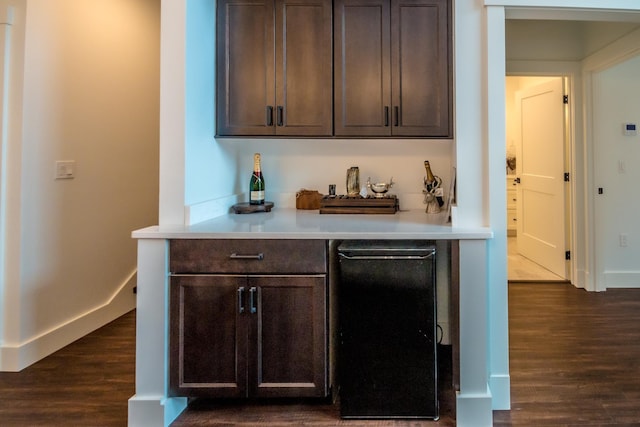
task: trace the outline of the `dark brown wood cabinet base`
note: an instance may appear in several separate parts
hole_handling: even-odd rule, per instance
[[[170,295],[170,394],[174,396],[240,397],[324,397],[328,394],[327,355],[327,270],[325,241],[234,240],[172,241],[170,252],[172,273]],[[306,259],[292,268],[291,261],[297,257]],[[239,269],[245,270],[246,274],[237,274]],[[213,265],[219,272],[210,272]],[[220,262],[228,257],[228,263]],[[288,265],[288,271],[281,270]]]

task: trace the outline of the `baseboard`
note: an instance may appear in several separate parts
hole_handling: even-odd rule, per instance
[[[84,313],[61,324],[38,336],[16,345],[0,347],[0,371],[11,372],[18,372],[69,344],[114,320],[135,308],[136,304],[136,297],[133,290],[137,282],[137,276],[135,270],[111,297],[104,303]]]
[[[603,275],[604,280],[606,288],[640,288],[640,271],[605,271]]]
[[[162,427],[169,426],[187,406],[187,398],[181,397],[167,398],[155,396],[143,396],[136,394],[128,400],[128,427],[149,427],[147,426]]]
[[[492,398],[492,410],[508,410],[511,408],[510,389],[510,374],[504,374],[502,375],[491,375],[489,381]]]
[[[456,427],[493,427],[492,399],[491,392],[487,389],[487,393],[479,393],[465,394],[458,391],[456,398]]]

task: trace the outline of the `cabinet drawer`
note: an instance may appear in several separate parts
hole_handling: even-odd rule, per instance
[[[248,240],[240,239],[178,239],[170,241],[170,272],[175,273],[236,273],[240,274],[269,273],[287,274],[292,273],[325,273],[327,269],[325,240],[269,239]]]

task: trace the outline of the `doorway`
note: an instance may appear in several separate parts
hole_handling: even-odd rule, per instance
[[[568,78],[560,76],[507,76],[506,81],[507,207],[508,227],[508,280],[513,281],[566,281],[570,279],[570,237],[568,232],[571,228],[568,202],[570,187],[565,180],[565,172],[569,172],[571,154],[569,138],[571,128],[568,111]]]

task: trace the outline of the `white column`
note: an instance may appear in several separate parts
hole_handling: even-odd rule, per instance
[[[135,379],[136,393],[128,402],[128,427],[167,426],[186,408],[187,398],[167,398],[168,382],[168,286],[168,241],[163,239],[139,239],[138,244],[138,270],[136,324],[136,375]]]
[[[458,427],[489,427],[493,426],[492,417],[492,397],[488,382],[488,344],[489,336],[488,332],[487,257],[487,240],[460,240],[459,245],[460,283],[459,295],[460,349],[460,390],[457,395],[456,404],[456,422]]]
[[[488,145],[489,206],[490,225],[495,237],[488,242],[490,256],[488,260],[490,279],[488,285],[489,317],[490,340],[489,345],[490,388],[493,399],[493,409],[510,410],[510,384],[508,334],[508,300],[507,277],[507,241],[506,230],[507,226],[506,211],[506,171],[505,90],[506,62],[505,49],[505,12],[503,7],[487,7],[485,16],[486,40],[487,90],[486,100]]]
[[[186,179],[185,160],[186,116],[186,89],[187,0],[162,0],[161,4],[160,83],[160,135],[159,218],[160,225],[185,223],[185,183]]]

